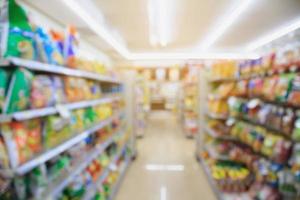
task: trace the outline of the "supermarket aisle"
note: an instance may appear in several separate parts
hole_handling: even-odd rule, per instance
[[[215,197],[207,181],[204,173],[196,162],[194,154],[195,145],[193,140],[187,140],[181,132],[181,128],[177,122],[175,116],[167,112],[160,111],[151,114],[150,116],[145,138],[141,140],[138,140],[138,158],[130,167],[117,195],[116,200],[196,200],[201,199],[210,200],[214,200]],[[184,170],[182,170],[182,165],[184,166]]]

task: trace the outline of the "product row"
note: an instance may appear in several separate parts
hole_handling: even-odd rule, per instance
[[[7,5],[2,8],[4,13],[1,17],[1,21],[7,23],[7,26],[3,26],[1,41],[2,46],[1,47],[2,57],[18,57],[30,60],[34,60],[55,65],[63,65],[68,67],[80,69],[100,74],[108,73],[103,64],[99,62],[80,59],[78,54],[79,44],[79,35],[75,27],[71,26],[68,26],[65,31],[58,31],[53,29],[49,30],[45,30],[42,26],[42,24],[36,24],[34,19],[30,17],[22,7],[13,0],[6,1]]]
[[[114,160],[118,161],[120,159],[121,155],[115,158],[120,151],[124,152],[124,146],[128,139],[128,134],[121,131],[117,133],[121,125],[119,118],[111,124],[111,125],[97,131],[92,135],[80,143],[74,146],[61,154],[41,165],[35,168],[24,176],[12,178],[7,185],[6,192],[2,194],[1,199],[27,199],[31,198],[38,199],[48,197],[52,191],[49,187],[55,187],[55,182],[59,185],[61,181],[65,181],[69,179],[70,174],[72,174],[77,165],[83,165],[78,161],[83,161],[83,157],[89,157],[92,152],[100,145],[103,145],[109,137],[113,137],[112,142],[108,144],[106,148],[89,163],[86,163],[85,167],[82,171],[75,175],[71,181],[69,181],[65,188],[62,188],[62,191],[54,195],[59,199],[78,199],[78,197],[84,195],[84,190],[97,181],[102,175],[110,163]]]
[[[5,138],[5,142],[10,144],[10,148],[13,148],[13,150],[17,156],[15,163],[21,164],[27,161],[36,155],[42,152],[52,148],[100,122],[110,117],[120,109],[116,102],[109,104],[105,104],[87,108],[85,109],[80,109],[70,112],[68,117],[64,117],[57,115],[50,116],[43,118],[19,122],[14,122],[6,123],[1,125],[1,130]],[[1,152],[2,157],[1,164],[1,168],[9,168],[9,160],[5,152]],[[5,144],[2,142],[1,150],[5,150]]]
[[[270,101],[276,103],[281,103],[287,105],[293,106],[295,107],[300,105],[300,75],[293,73],[289,73],[287,74],[275,75],[264,77],[255,78],[248,80],[242,80],[231,82],[223,83],[218,85],[214,87],[212,93],[212,97],[226,98],[230,96],[242,97],[247,98],[260,98],[266,101]]]
[[[216,137],[225,138],[229,138],[245,145],[250,148],[255,152],[266,157],[274,162],[283,164],[287,163],[290,157],[291,152],[293,143],[289,140],[287,140],[283,137],[275,134],[260,126],[256,126],[242,121],[238,121],[234,123],[229,126],[223,123],[222,121],[213,120],[207,122],[209,129],[214,132]]]
[[[274,52],[269,53],[262,57],[257,59],[237,61],[232,60],[216,62],[211,66],[210,76],[215,78],[211,80],[217,80],[217,81],[221,80],[243,78],[257,77],[259,76],[279,73],[286,72],[291,72],[299,70],[300,64],[300,45],[298,42],[297,45],[290,45],[284,48],[278,49]]]
[[[208,170],[209,174],[213,179],[217,187],[222,193],[220,194],[221,198],[228,199],[246,199],[269,200],[292,199],[296,199],[297,194],[295,188],[296,186],[294,181],[286,181],[286,179],[290,178],[290,174],[286,173],[281,167],[275,164],[265,162],[264,160],[259,161],[259,170],[257,174],[251,170],[241,163],[230,161],[221,160],[217,161],[206,156],[204,156],[204,160],[205,166]],[[227,197],[225,196],[230,194],[233,194]],[[280,177],[276,176],[281,173]],[[280,190],[277,190],[279,186]],[[236,197],[231,196],[235,195]]]
[[[73,77],[41,74],[34,74],[25,69],[20,68],[13,70],[4,70],[0,69],[0,112],[7,114],[28,109],[40,108],[54,106],[58,104],[68,103],[88,100],[99,99],[102,94],[102,89],[98,81],[97,82],[85,79]],[[110,87],[110,91],[105,90],[110,93],[121,92],[121,86]]]

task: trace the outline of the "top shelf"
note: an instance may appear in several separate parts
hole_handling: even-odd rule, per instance
[[[0,67],[3,67],[11,65],[15,66],[19,66],[35,71],[45,72],[64,75],[79,77],[85,78],[102,82],[106,82],[111,83],[118,84],[122,83],[120,81],[111,77],[90,72],[76,69],[72,69],[67,67],[57,65],[53,65],[39,62],[38,61],[28,60],[20,58],[14,57],[10,57],[6,59],[0,59]]]

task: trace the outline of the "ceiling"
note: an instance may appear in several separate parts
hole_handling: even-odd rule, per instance
[[[87,11],[100,23],[105,25],[112,32],[114,37],[119,37],[120,41],[127,47],[130,52],[189,52],[198,51],[202,43],[216,28],[218,24],[223,23],[231,10],[242,2],[241,0],[171,0],[172,4],[166,9],[173,9],[172,23],[169,25],[172,30],[172,37],[170,42],[166,47],[158,46],[152,46],[149,41],[149,26],[147,8],[148,0],[78,0]],[[216,41],[207,51],[222,52],[237,52],[244,51],[247,44],[285,24],[300,18],[300,0],[252,0],[250,5],[247,8]],[[121,58],[119,54],[110,46],[94,33],[89,28],[80,18],[59,0],[23,0],[61,24],[75,24],[79,29],[82,37],[114,58]]]

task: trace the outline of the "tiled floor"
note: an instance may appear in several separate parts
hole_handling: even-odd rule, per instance
[[[115,200],[215,200],[216,198],[211,189],[207,181],[204,173],[195,159],[195,141],[190,139],[186,139],[181,131],[181,127],[173,114],[166,112],[156,112],[150,114],[145,138],[138,140],[137,146],[138,150],[138,157],[131,165],[117,195]]]

